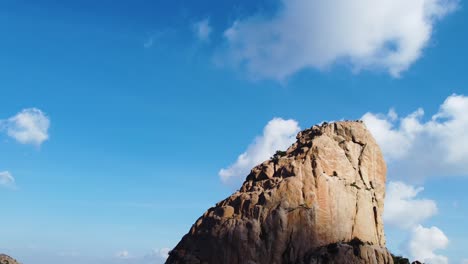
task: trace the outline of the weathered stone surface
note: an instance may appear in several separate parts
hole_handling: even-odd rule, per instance
[[[21,264],[15,260],[7,255],[4,254],[0,254],[0,264]]]
[[[239,191],[209,209],[196,222],[171,253],[166,263],[233,263],[259,264],[292,263],[394,263],[385,246],[385,238],[382,219],[385,192],[386,166],[379,148],[375,141],[362,122],[345,121],[313,127],[299,133],[296,142],[279,158],[266,161],[252,169]]]

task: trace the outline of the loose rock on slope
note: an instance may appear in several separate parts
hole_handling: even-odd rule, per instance
[[[385,192],[386,166],[380,149],[363,123],[359,121],[346,121],[315,126],[297,134],[297,141],[280,157],[266,161],[252,169],[239,191],[209,209],[196,222],[171,253],[166,263],[252,264],[303,263],[393,263],[391,256],[385,247],[385,238],[382,218]]]

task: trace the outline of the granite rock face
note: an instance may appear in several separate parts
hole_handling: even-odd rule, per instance
[[[4,254],[0,254],[0,264],[21,264],[15,260],[7,255]]]
[[[273,158],[253,168],[240,189],[229,197],[208,210],[196,222],[171,253],[166,263],[212,264],[219,263],[230,264],[323,263],[393,263],[391,256],[385,247],[385,238],[382,217],[384,206],[386,166],[380,149],[363,123],[359,121],[344,121],[312,127],[299,133],[296,142],[284,153],[280,152]]]

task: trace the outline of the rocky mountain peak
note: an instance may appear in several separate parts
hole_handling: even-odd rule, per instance
[[[257,263],[393,263],[391,256],[385,247],[385,238],[382,219],[385,192],[386,166],[380,149],[372,136],[361,121],[343,121],[314,126],[299,133],[296,142],[285,151],[278,151],[272,158],[253,168],[240,189],[229,197],[207,210],[196,222],[171,253],[166,263]]]

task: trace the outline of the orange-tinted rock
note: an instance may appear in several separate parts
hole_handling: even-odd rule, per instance
[[[385,192],[386,166],[379,147],[362,122],[350,122],[346,121],[316,126],[299,133],[296,142],[286,151],[286,155],[276,160],[267,161],[253,168],[240,190],[207,211],[196,223],[170,254],[167,263],[237,263],[265,264],[286,263],[394,263],[386,249],[382,218]]]

